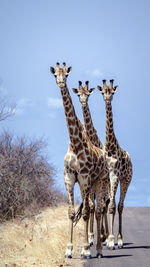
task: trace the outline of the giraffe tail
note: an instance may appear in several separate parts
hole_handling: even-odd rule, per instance
[[[82,202],[78,210],[75,215],[73,222],[74,224],[74,228],[80,219],[82,215],[83,203],[84,202]]]
[[[73,223],[74,223],[73,226],[75,227],[78,222],[80,219],[82,215],[83,203],[84,202],[82,202],[77,211],[74,218]],[[110,202],[110,198],[109,197],[106,201],[106,207],[107,209]]]
[[[109,197],[106,201],[106,207],[107,209],[110,202],[110,198]]]

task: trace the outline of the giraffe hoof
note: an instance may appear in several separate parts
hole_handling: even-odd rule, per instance
[[[122,249],[123,247],[123,245],[118,245],[118,249]]]
[[[108,247],[109,250],[115,250],[115,246],[110,246],[112,247]]]
[[[84,259],[91,259],[91,255],[85,255],[81,254],[81,258]]]
[[[72,257],[72,255],[65,255],[65,258],[71,259]]]
[[[102,238],[102,242],[105,242],[106,241],[106,237],[105,236]]]
[[[99,258],[97,259],[103,258],[103,254],[99,253],[98,253],[96,257]]]

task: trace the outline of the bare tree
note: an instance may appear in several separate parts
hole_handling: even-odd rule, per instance
[[[4,95],[2,90],[0,90],[0,121],[4,120],[11,116],[15,114],[15,112],[16,104],[13,103],[9,101],[7,96]],[[3,87],[1,87],[2,85],[2,81],[0,78],[0,89]]]
[[[0,121],[4,120],[11,116],[15,114],[15,110],[16,106],[14,103],[8,103],[4,97],[0,96]]]
[[[0,219],[6,219],[12,216],[22,213],[24,209],[34,202],[38,207],[42,207],[52,205],[60,199],[59,192],[55,195],[56,191],[54,188],[54,180],[55,170],[53,166],[47,161],[46,156],[43,156],[43,150],[45,143],[41,140],[34,140],[29,142],[24,138],[13,138],[8,132],[4,132],[0,137],[0,186],[1,190],[0,195]]]

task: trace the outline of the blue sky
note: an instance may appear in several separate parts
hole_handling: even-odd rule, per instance
[[[149,122],[150,110],[148,101],[150,97],[149,79],[150,67],[150,35],[149,31],[150,25],[150,0],[128,0],[124,1],[116,0],[103,1],[99,0],[66,0],[62,1],[42,0],[0,0],[0,92],[5,98],[17,102],[16,115],[8,120],[1,123],[1,130],[8,129],[17,136],[44,137],[48,143],[47,153],[50,160],[56,167],[58,171],[56,182],[58,187],[64,190],[63,173],[63,159],[69,143],[69,139],[66,124],[61,98],[60,91],[55,82],[54,78],[49,71],[49,66],[55,66],[56,62],[65,62],[73,67],[68,79],[68,84],[76,111],[79,117],[83,121],[80,102],[72,92],[72,87],[77,87],[79,80],[84,81],[89,80],[91,88],[101,84],[102,79],[115,79],[115,83],[119,86],[112,103],[113,107],[115,133],[121,147],[130,153],[133,164],[133,179],[128,192],[125,203],[126,206],[150,206],[150,158],[149,149],[150,124]],[[89,104],[94,124],[103,143],[105,139],[105,105],[101,94],[96,89],[89,99]],[[80,192],[76,189],[77,198]]]

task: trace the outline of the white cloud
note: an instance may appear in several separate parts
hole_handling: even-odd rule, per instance
[[[19,108],[15,108],[15,113],[14,111],[15,115],[23,115],[24,114],[24,110]]]
[[[90,71],[91,70],[86,70],[86,74],[91,75],[89,76],[98,77],[96,78],[103,76],[103,72],[101,71],[97,68],[94,69]]]
[[[8,95],[8,90],[6,88],[1,85],[0,86],[0,94],[4,96]]]
[[[91,73],[91,75],[96,77],[100,77],[104,74],[98,69],[94,69]]]
[[[54,98],[50,97],[48,99],[48,106],[50,107],[57,108],[55,109],[60,108],[63,106],[62,99],[58,98]]]
[[[27,98],[22,98],[18,100],[17,103],[15,110],[15,114],[18,115],[23,115],[26,109],[30,107],[33,107],[34,105],[34,103],[31,99]]]
[[[130,185],[129,187],[129,191],[133,191],[131,192],[136,191],[136,189],[135,185]]]
[[[48,117],[53,119],[54,118],[56,117],[56,114],[52,113],[50,113],[49,112]]]
[[[17,106],[20,107],[29,107],[30,105],[30,107],[34,105],[33,101],[31,99],[27,98],[22,98],[17,101]]]

